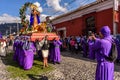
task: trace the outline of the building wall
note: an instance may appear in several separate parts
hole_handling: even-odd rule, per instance
[[[99,32],[101,27],[106,25],[110,27],[110,28],[113,33],[113,12],[112,8],[110,9],[109,9],[98,12],[97,13],[96,19],[98,20],[96,21],[97,27],[97,32]]]
[[[96,12],[91,12],[93,13],[87,14],[82,16],[83,22],[82,20],[83,24],[83,28],[82,32],[85,32],[85,31],[87,27],[86,26],[86,21],[85,23],[86,19],[87,18],[93,16],[95,17],[95,28],[96,26],[97,27],[96,24],[97,26],[96,22],[97,18],[96,20]],[[84,34],[86,33],[82,33]],[[96,28],[96,29],[97,29],[97,28]]]
[[[71,35],[76,36],[82,34],[82,31],[81,31],[83,27],[82,26],[82,22],[83,24],[82,20],[83,22],[82,18],[78,18],[71,20],[54,25],[56,26],[56,29],[63,28],[61,27],[66,27],[66,36],[70,36]]]
[[[97,12],[93,12],[89,14],[84,15],[81,17],[75,19],[71,19],[71,20],[56,24],[55,23],[56,29],[64,27],[66,27],[66,36],[75,35],[75,36],[80,35],[81,35],[84,30],[85,30],[86,26],[85,27],[86,23],[85,25],[85,19],[90,16],[95,16],[95,20],[96,32],[98,33],[100,30],[102,26],[108,25],[110,27],[112,34],[113,32],[113,9],[111,8],[109,9],[104,10]],[[119,35],[120,33],[120,22],[118,25],[118,30],[117,28]],[[119,14],[120,12],[120,5],[119,7]],[[120,21],[120,17],[119,15],[119,19]]]

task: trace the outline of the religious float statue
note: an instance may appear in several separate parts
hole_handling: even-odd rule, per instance
[[[34,4],[27,2],[29,3],[25,3],[23,7],[22,5],[22,9],[21,7],[20,12],[21,23],[23,27],[20,32],[22,33],[20,34],[30,34],[30,35],[33,41],[34,40],[37,38],[41,38],[40,39],[46,35],[50,36],[49,37],[49,39],[53,39],[54,37],[58,37],[56,33],[51,31],[53,30],[51,19],[50,21],[49,16],[46,17],[46,21],[42,22],[40,20],[40,12],[38,10],[38,6],[37,6]],[[25,12],[29,6],[30,10],[31,8],[30,20],[27,20],[26,18],[26,13]]]

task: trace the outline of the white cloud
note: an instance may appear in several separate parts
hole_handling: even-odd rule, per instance
[[[12,16],[5,13],[4,14],[0,16],[0,24],[3,23],[15,23],[19,22],[20,24],[20,18],[18,17]]]
[[[46,17],[51,15],[41,14],[40,15],[40,20],[41,22],[46,21]],[[26,19],[29,20],[30,20],[30,15],[26,15]],[[56,17],[57,16],[59,15],[53,15],[55,16],[51,16],[50,19],[52,19]]]
[[[40,3],[38,2],[34,2],[36,3],[32,3],[38,7],[40,7]]]
[[[6,14],[1,15],[0,18],[0,24],[3,23],[18,23],[16,22],[20,23],[20,18],[18,17],[12,16],[5,13]],[[40,13],[40,18],[41,22],[45,21],[45,19],[48,15],[49,16],[51,15],[41,14]],[[29,20],[30,20],[30,15],[26,15],[26,19]],[[51,16],[50,19],[52,19],[56,17],[58,15],[53,15],[55,16]]]
[[[51,20],[58,16],[59,15],[50,16],[51,15],[41,14],[40,18],[41,22],[46,21],[46,20],[47,15],[48,17],[49,15]]]
[[[41,12],[43,12],[43,10],[39,2],[34,2],[36,3],[32,3],[38,7],[38,11]]]
[[[47,16],[49,16],[45,14],[41,14],[40,17],[41,22],[45,21]]]
[[[61,0],[45,0],[47,1],[47,5],[50,7],[51,7],[56,11],[66,12],[68,10],[60,5]]]
[[[68,3],[64,3],[64,6],[68,6]]]

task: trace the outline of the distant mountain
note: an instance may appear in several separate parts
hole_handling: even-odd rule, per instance
[[[10,28],[11,30],[11,34],[15,32],[16,34],[17,32],[17,23],[7,23],[3,24],[0,24],[0,31],[2,34],[3,35],[7,35],[5,34],[9,35],[10,33]],[[20,30],[22,26],[20,25],[22,24],[18,23],[19,29]]]

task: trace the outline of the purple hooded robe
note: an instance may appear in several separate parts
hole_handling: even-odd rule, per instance
[[[108,56],[109,54],[109,52],[111,48],[111,42],[109,41],[112,41],[112,37],[110,35],[110,30],[108,26],[104,26],[101,30],[101,32],[104,37],[101,39],[96,39],[95,44],[94,43],[93,48],[96,52],[94,53],[96,53],[97,63],[96,73],[95,80],[113,80],[114,74],[114,63],[112,62],[107,61],[105,58],[105,56]]]
[[[89,56],[90,59],[95,59],[95,53],[92,48],[92,46],[94,43],[94,41],[93,40],[89,40],[88,43],[89,54],[88,52]]]
[[[26,50],[24,49],[25,54],[24,55],[24,61],[23,66],[25,70],[31,69],[33,64],[34,56],[34,54],[36,50],[34,43],[30,42],[28,42],[28,44],[29,48]]]
[[[53,42],[55,47],[55,51],[54,62],[60,62],[61,61],[60,52],[60,46],[62,43],[58,40],[56,40]]]
[[[117,47],[118,55],[117,59],[120,60],[120,40],[119,39],[115,39]]]
[[[49,53],[50,57],[50,61],[54,61],[55,53],[55,48],[53,42],[50,43]]]
[[[13,54],[13,59],[14,61],[18,61],[19,48],[18,47],[20,41],[17,39],[16,39],[13,45],[14,55]]]

